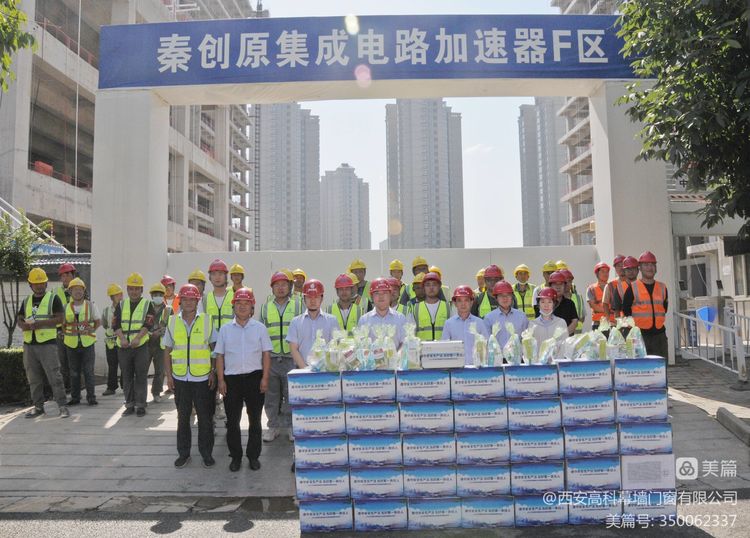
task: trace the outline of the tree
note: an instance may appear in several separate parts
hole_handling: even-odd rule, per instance
[[[6,347],[10,347],[17,322],[16,316],[20,306],[20,282],[25,282],[33,261],[33,245],[45,241],[45,232],[51,228],[51,221],[44,221],[35,227],[32,227],[27,219],[22,218],[20,224],[12,220],[10,214],[5,214],[0,221],[0,269],[2,280],[0,284],[0,298],[3,310],[3,323],[7,331],[7,338]]]
[[[644,144],[639,159],[661,159],[675,165],[675,181],[686,183],[689,190],[706,192],[706,205],[701,211],[704,226],[711,227],[728,218],[739,217],[745,221],[740,231],[742,237],[750,236],[750,59],[750,0],[627,0],[620,5],[619,34],[625,41],[624,56],[631,59],[637,77],[654,80],[644,84],[637,82],[631,85],[619,103],[631,105],[627,112],[631,119],[644,125],[640,133]]]
[[[18,9],[18,0],[0,0],[0,92],[8,90],[8,82],[14,80],[14,75],[11,69],[13,55],[17,50],[33,46],[34,42],[34,37],[23,29],[27,21],[26,15]]]

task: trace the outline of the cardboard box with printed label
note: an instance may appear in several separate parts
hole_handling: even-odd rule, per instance
[[[460,527],[461,523],[461,500],[457,498],[412,498],[408,499],[408,526],[409,530],[443,529]]]
[[[559,395],[558,374],[557,365],[514,365],[505,367],[505,386],[506,398],[525,398],[551,396]]]
[[[399,404],[400,418],[400,429],[402,433],[427,433],[452,432],[454,428],[454,409],[452,402],[405,402]]]
[[[288,382],[289,405],[299,405],[332,403],[337,403],[342,401],[341,379],[339,372],[312,372],[306,369],[297,369],[289,371],[287,378]]]
[[[406,370],[397,372],[397,400],[400,402],[420,402],[449,401],[451,396],[450,393],[450,375],[448,370]]]
[[[502,527],[510,527],[514,525],[514,501],[513,497],[507,496],[481,496],[477,497],[465,497],[461,499],[462,513],[461,526],[465,528]]]
[[[453,401],[468,400],[499,399],[503,399],[505,395],[504,382],[504,369],[500,367],[482,368],[466,367],[450,371],[451,379],[451,397]]]
[[[457,495],[461,497],[476,496],[485,496],[510,495],[510,469],[509,465],[459,465],[456,470],[457,480]]]
[[[395,433],[399,432],[399,413],[397,404],[393,403],[372,403],[370,404],[346,404],[346,432],[350,435],[368,435],[384,433]]]
[[[374,370],[372,371],[346,371],[341,373],[342,393],[343,402],[348,403],[395,402],[396,386],[394,371],[380,370]]]
[[[456,438],[457,464],[492,464],[508,462],[510,457],[510,447],[509,436],[507,432],[481,432],[477,433],[457,433]]]
[[[302,533],[323,533],[353,529],[353,515],[352,504],[350,500],[336,499],[331,500],[319,501],[308,501],[300,500],[299,507],[300,528]]]
[[[296,468],[308,468],[338,466],[344,466],[349,465],[347,435],[338,435],[336,436],[312,437],[296,437],[294,445],[295,459]]]
[[[507,405],[504,400],[481,400],[477,401],[454,401],[455,431],[460,433],[467,432],[472,432],[506,430],[508,429],[508,422]]]
[[[342,434],[346,432],[345,417],[345,411],[344,404],[335,404],[296,406],[292,408],[292,428],[294,436],[306,436]]]
[[[354,523],[355,531],[359,532],[368,531],[379,531],[384,532],[404,530],[408,528],[408,514],[407,501],[404,497],[399,499],[354,499]]]

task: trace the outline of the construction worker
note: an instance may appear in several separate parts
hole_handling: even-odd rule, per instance
[[[553,287],[543,287],[538,294],[538,302],[539,316],[530,322],[529,325],[534,328],[534,337],[537,343],[539,349],[543,342],[548,339],[554,337],[557,328],[570,331],[570,325],[563,319],[554,314],[555,306],[560,298],[558,293]],[[564,286],[560,281],[558,287]]]
[[[533,304],[536,307],[538,303],[537,296],[539,291],[545,287],[550,287],[549,278],[551,274],[557,270],[555,261],[549,260],[543,264],[542,269],[543,283],[536,287],[532,296]]]
[[[619,295],[618,284],[622,283],[625,284],[627,279],[626,279],[623,266],[625,256],[621,254],[617,254],[613,261],[613,265],[616,274],[616,278],[612,279],[605,288],[602,300],[605,315],[609,317],[610,321],[614,321],[619,314],[613,307],[613,303],[616,301],[621,305],[621,295]],[[618,295],[617,299],[614,295]]]
[[[27,279],[32,292],[23,302],[17,314],[17,325],[23,332],[23,362],[29,384],[31,397],[34,407],[26,413],[25,418],[34,418],[44,413],[44,389],[45,377],[52,389],[53,397],[60,409],[61,417],[65,418],[69,416],[63,379],[60,370],[60,363],[57,351],[57,327],[62,324],[64,317],[64,305],[58,295],[47,291],[48,276],[43,269],[36,267],[30,270]]]
[[[223,325],[232,321],[234,315],[232,301],[234,292],[231,288],[227,290],[229,269],[224,261],[220,259],[214,259],[210,265],[208,271],[209,279],[212,285],[212,290],[204,295],[202,301],[203,310],[209,317],[214,331],[218,333]],[[215,386],[212,391],[215,399],[211,411],[211,416],[216,415],[216,419],[223,420],[225,417],[225,413],[222,407],[218,405],[218,414],[216,405],[221,403],[220,397],[217,393]]]
[[[292,281],[286,273],[277,272],[272,275],[270,282],[273,298],[262,305],[260,320],[266,326],[272,344],[270,376],[264,404],[268,428],[263,434],[263,441],[270,442],[280,435],[280,429],[285,429],[291,440],[291,410],[288,403],[288,392],[287,375],[290,370],[294,369],[294,363],[289,346],[286,340],[289,324],[293,318],[301,314],[301,304],[291,299],[292,287]]]
[[[231,323],[223,325],[219,333],[215,349],[219,393],[224,397],[227,419],[227,443],[231,460],[229,467],[230,471],[235,472],[239,471],[243,454],[240,426],[244,406],[249,420],[248,438],[245,454],[248,458],[250,470],[257,471],[261,466],[259,459],[262,449],[261,434],[262,430],[261,419],[265,398],[271,382],[271,352],[273,345],[266,326],[252,318],[256,301],[252,289],[242,288],[235,292],[233,299],[235,316]],[[286,280],[288,287],[291,288],[290,281]],[[287,293],[287,302],[290,293],[291,289]]]
[[[477,271],[475,276],[477,284],[477,287],[473,291],[475,296],[485,291],[484,272],[484,267]]]
[[[399,291],[399,302],[401,296],[406,288],[406,284],[403,281],[403,274],[404,266],[403,262],[397,259],[395,259],[390,262],[389,267],[389,273],[391,277],[396,279],[400,282]]]
[[[561,269],[559,272],[565,276],[566,284],[564,293],[566,297],[572,300],[576,308],[578,322],[576,326],[576,334],[581,334],[583,327],[583,323],[586,317],[586,304],[583,298],[577,290],[573,282],[575,277],[569,269]]]
[[[154,312],[154,323],[153,327],[149,332],[148,346],[150,359],[153,366],[154,372],[151,389],[153,403],[159,403],[162,398],[161,394],[163,390],[164,376],[164,347],[161,341],[165,333],[167,324],[172,311],[171,306],[165,302],[166,288],[160,281],[151,286],[149,292]]]
[[[165,290],[164,301],[170,308],[172,312],[178,312],[180,300],[179,295],[175,293],[176,282],[174,278],[166,274],[161,278],[160,283],[164,286]]]
[[[102,394],[102,396],[115,395],[118,385],[118,377],[120,389],[122,386],[122,381],[118,374],[119,363],[117,354],[117,350],[115,346],[116,338],[112,327],[114,311],[117,305],[122,301],[123,295],[123,289],[118,285],[112,282],[107,289],[107,294],[111,300],[111,304],[104,307],[101,317],[101,323],[105,330],[105,347],[108,370],[107,381],[107,388]]]
[[[478,295],[475,299],[472,308],[472,314],[483,319],[489,312],[497,308],[497,303],[491,293],[496,283],[504,279],[503,270],[495,264],[491,264],[485,268],[484,275],[485,287],[485,291]]]
[[[300,268],[298,268],[292,271],[293,279],[294,294],[302,299],[303,295],[303,288],[304,284],[307,279],[307,276],[304,270]]]
[[[319,280],[311,279],[305,282],[302,290],[306,312],[292,319],[286,339],[289,345],[294,362],[297,368],[304,368],[308,366],[308,357],[319,329],[323,338],[327,342],[331,340],[334,331],[339,330],[339,323],[333,315],[320,311],[324,295],[324,286]]]
[[[603,262],[599,262],[594,267],[594,275],[598,280],[587,287],[587,300],[592,312],[592,330],[596,330],[599,326],[601,320],[605,315],[603,301],[604,292],[608,284],[610,269],[609,265]]]
[[[199,290],[201,292],[201,296],[203,296],[207,279],[206,275],[200,269],[196,269],[188,275],[188,283],[195,285]],[[203,307],[199,304],[199,309]]]
[[[204,467],[211,467],[216,463],[212,455],[214,443],[214,429],[211,417],[211,407],[214,396],[213,390],[217,384],[215,369],[212,359],[212,350],[219,335],[213,330],[209,314],[196,312],[201,297],[199,289],[191,284],[184,284],[179,291],[182,307],[179,312],[170,314],[163,339],[164,350],[163,357],[163,368],[167,381],[168,388],[174,393],[178,416],[177,423],[177,445],[178,457],[173,464],[177,468],[183,468],[189,463],[192,443],[191,426],[191,416],[194,408],[198,421],[198,447]]]
[[[451,317],[451,306],[447,301],[440,299],[440,295],[442,284],[440,276],[434,272],[428,272],[423,279],[423,283],[425,294],[425,300],[415,303],[412,313],[416,326],[416,336],[423,341],[435,341],[441,339],[442,333],[446,320]]]
[[[83,374],[88,405],[97,405],[94,374],[96,331],[100,324],[99,313],[95,305],[84,297],[86,288],[85,284],[81,279],[76,277],[68,283],[68,290],[71,300],[65,308],[64,322],[62,326],[67,357],[71,375],[71,397],[67,405],[78,405],[81,400],[81,374]]]
[[[646,250],[638,259],[640,266],[641,277],[633,281],[624,293],[622,301],[622,310],[625,316],[632,316],[636,326],[640,328],[646,348],[647,354],[668,357],[669,350],[665,324],[666,315],[668,310],[668,291],[666,285],[662,282],[655,280],[657,269],[657,260],[654,254]]]
[[[440,293],[440,300],[445,300],[443,301],[449,302],[448,297],[450,297],[450,288],[446,284],[442,283]],[[434,265],[429,267],[429,272],[433,272],[437,274],[440,278],[441,282],[443,281],[443,275],[441,269],[437,266]]]
[[[518,309],[524,313],[530,321],[536,317],[533,298],[535,287],[528,283],[530,276],[530,268],[525,264],[519,264],[514,270],[514,276],[517,282],[513,287],[514,293],[515,303]]]
[[[245,274],[244,266],[236,263],[230,267],[229,274],[230,279],[232,283],[231,291],[235,292],[241,288],[244,287],[243,282]]]
[[[499,306],[487,314],[484,318],[484,322],[488,332],[491,333],[495,324],[499,322],[499,327],[498,331],[495,335],[500,346],[504,346],[510,336],[505,323],[511,323],[515,329],[515,333],[519,335],[528,327],[529,321],[525,313],[513,307],[514,295],[514,290],[510,283],[503,280],[495,284],[493,288],[492,293]]]
[[[391,297],[391,287],[385,278],[377,278],[372,281],[370,288],[374,306],[373,310],[362,315],[357,325],[371,327],[370,336],[373,340],[376,336],[372,329],[373,326],[380,325],[392,325],[396,327],[396,331],[394,337],[394,342],[397,348],[399,348],[404,339],[404,326],[406,319],[404,315],[397,312],[390,307]]]
[[[389,277],[386,279],[391,287],[391,307],[398,312],[406,316],[410,311],[410,306],[402,304],[399,301],[401,292],[402,284],[397,278],[393,277]]]
[[[61,283],[55,291],[56,296],[61,300],[64,308],[71,298],[67,289],[68,285],[77,275],[77,271],[74,265],[70,263],[62,263],[58,269],[58,273]],[[61,325],[57,327],[57,350],[61,368],[61,372],[65,386],[66,393],[69,393],[71,389],[71,381],[66,349],[64,343],[64,337]]]
[[[566,261],[562,260],[558,260],[555,262],[556,270],[560,271],[561,270],[569,270],[569,267]]]
[[[155,316],[152,302],[143,297],[143,277],[138,273],[131,273],[126,280],[126,290],[129,297],[115,307],[112,326],[117,339],[118,357],[123,379],[123,389],[125,396],[125,409],[121,416],[128,416],[135,413],[139,418],[145,416],[146,410],[147,379],[150,361],[149,349],[147,345],[149,334],[153,329],[155,322]]]
[[[355,259],[351,263],[348,270],[356,275],[358,282],[357,297],[354,301],[362,307],[363,311],[367,312],[372,309],[372,303],[370,293],[370,283],[365,279],[366,273],[366,266],[363,260],[359,259]]]
[[[412,260],[412,273],[414,277],[420,274],[425,275],[429,270],[429,266],[425,258],[418,256]],[[415,293],[411,286],[407,285],[404,289],[401,296],[400,302],[405,304],[415,299]]]
[[[625,315],[623,312],[623,300],[625,293],[633,284],[637,280],[640,266],[638,259],[632,256],[626,256],[622,263],[624,279],[617,282],[615,287],[614,292],[611,296],[612,301],[611,306],[611,311],[614,312],[615,317],[620,317]]]
[[[549,280],[550,287],[556,291],[556,297],[554,311],[555,316],[564,320],[568,328],[569,337],[574,334],[578,323],[577,313],[575,305],[571,299],[565,297],[565,292],[567,280],[564,274],[559,271],[555,271],[550,275]],[[538,303],[535,307],[537,312],[541,312]]]
[[[347,274],[341,274],[336,279],[334,285],[338,299],[328,307],[327,313],[332,315],[337,321],[339,328],[346,331],[350,336],[357,324],[363,312],[360,306],[354,303],[354,291],[355,285],[351,277]]]
[[[452,301],[456,314],[446,320],[443,331],[441,336],[441,340],[448,340],[461,341],[464,343],[465,365],[473,364],[473,359],[474,335],[470,330],[473,323],[476,328],[476,331],[481,334],[486,338],[489,337],[489,333],[483,321],[470,313],[474,298],[474,293],[470,286],[466,285],[458,285],[453,292]]]

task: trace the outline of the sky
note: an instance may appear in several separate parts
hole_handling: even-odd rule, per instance
[[[520,104],[533,103],[533,97],[484,98],[447,98],[446,103],[462,115],[465,248],[511,247],[522,246],[520,171],[517,122]],[[307,101],[301,105],[320,117],[320,157],[321,175],[347,162],[370,187],[370,218],[373,248],[377,249],[387,232],[385,105],[396,100]],[[265,0],[262,5],[274,17],[335,16],[352,13],[359,15],[482,14],[556,14],[560,10],[550,7],[550,0],[413,0],[407,2],[391,0]],[[501,200],[504,208],[498,211]]]

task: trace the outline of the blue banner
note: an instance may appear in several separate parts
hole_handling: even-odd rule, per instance
[[[429,16],[365,16],[346,20],[342,17],[242,19],[108,26],[101,29],[99,85],[100,89],[215,84],[371,80],[529,78],[567,78],[614,79],[633,78],[632,68],[620,53],[624,42],[616,36],[616,16],[510,15],[433,15]]]

